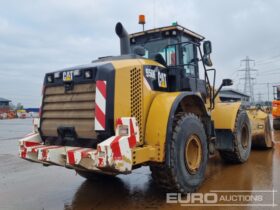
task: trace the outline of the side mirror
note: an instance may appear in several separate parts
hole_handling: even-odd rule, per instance
[[[213,100],[213,102],[218,95],[222,88],[222,87],[229,86],[233,85],[233,80],[229,79],[223,79],[222,83],[214,95]]]
[[[232,86],[233,84],[233,80],[229,79],[223,79],[222,84],[222,86]]]
[[[204,55],[210,55],[212,52],[212,46],[211,41],[204,41],[203,44],[203,49]]]
[[[210,55],[212,52],[212,45],[210,41],[204,41],[203,44],[203,52],[204,54],[202,60],[203,58],[203,63],[207,66],[211,67],[213,65],[211,60]]]

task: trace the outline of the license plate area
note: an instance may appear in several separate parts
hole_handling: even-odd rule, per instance
[[[77,138],[77,134],[74,127],[66,127],[60,126],[62,127],[58,127],[57,130],[58,135],[60,139],[67,141],[75,141]]]

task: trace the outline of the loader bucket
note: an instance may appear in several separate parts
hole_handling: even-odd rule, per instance
[[[272,148],[274,140],[273,125],[273,120],[271,114],[265,110],[259,109],[254,107],[252,108],[247,109],[247,113],[250,120],[252,132],[252,146],[253,148],[266,149]]]

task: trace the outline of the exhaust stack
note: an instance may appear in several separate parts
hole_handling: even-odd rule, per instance
[[[130,44],[128,34],[124,27],[123,26],[119,21],[116,25],[115,30],[116,34],[119,36],[120,40],[120,47],[121,55],[131,54],[130,53]]]

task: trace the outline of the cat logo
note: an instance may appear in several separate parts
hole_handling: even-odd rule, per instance
[[[167,77],[165,73],[158,72],[158,83],[159,87],[163,88],[167,88],[167,84],[166,77]]]
[[[67,72],[63,72],[63,80],[64,82],[68,82],[73,80],[73,71],[69,71]]]

